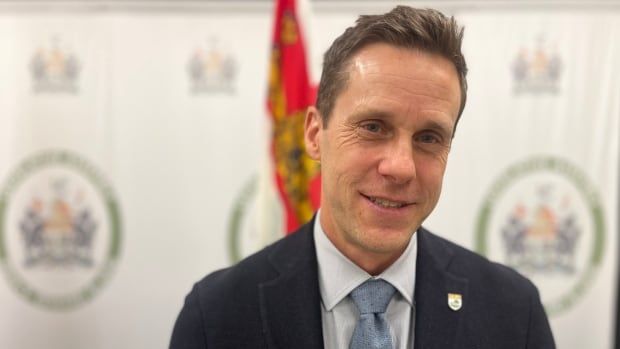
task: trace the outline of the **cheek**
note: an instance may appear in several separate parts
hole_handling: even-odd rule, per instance
[[[348,202],[351,206],[356,201],[360,191],[362,191],[376,182],[376,179],[372,177],[376,171],[368,160],[362,156],[352,155],[349,157],[343,157],[337,162],[333,164],[332,171],[329,175],[331,176],[329,185],[332,193],[336,194],[341,202]]]
[[[376,153],[368,152],[361,150],[349,151],[346,156],[341,157],[335,161],[334,165],[338,170],[338,175],[348,179],[359,179],[370,173],[378,162],[373,159],[373,157],[380,158]]]
[[[441,190],[444,172],[445,172],[445,162],[435,160],[433,161],[418,162],[417,171],[418,178],[422,187],[427,189],[431,196],[438,196]]]
[[[337,173],[333,173],[333,187],[332,189],[336,192],[340,193],[341,196],[347,196],[355,191],[355,185],[358,181],[355,175],[351,169],[343,167]]]

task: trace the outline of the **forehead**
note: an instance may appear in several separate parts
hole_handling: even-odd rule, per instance
[[[375,43],[363,47],[350,58],[347,69],[348,73],[347,83],[338,99],[342,98],[346,99],[357,98],[357,103],[367,102],[371,99],[393,100],[402,105],[406,104],[412,107],[438,107],[445,112],[456,116],[459,110],[461,94],[457,71],[453,63],[441,55],[417,49],[404,48],[382,43]]]

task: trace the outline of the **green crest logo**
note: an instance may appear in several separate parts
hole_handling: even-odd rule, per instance
[[[252,176],[243,186],[235,199],[228,224],[228,234],[229,238],[228,243],[230,258],[232,262],[237,262],[262,248],[268,244],[273,242],[282,236],[281,232],[283,231],[282,222],[283,213],[278,208],[277,199],[265,193],[260,193],[260,183],[259,176]]]
[[[561,159],[550,157],[537,157],[514,165],[507,169],[492,186],[483,203],[477,222],[475,247],[479,253],[516,269],[536,283],[540,290],[542,300],[548,313],[555,315],[570,308],[587,289],[592,282],[602,261],[605,236],[604,215],[598,194],[580,169]]]
[[[0,193],[0,262],[9,282],[20,295],[32,303],[52,309],[63,310],[75,308],[93,297],[106,282],[118,259],[120,247],[121,227],[119,208],[111,188],[97,169],[75,154],[63,151],[47,151],[25,159],[9,176]]]

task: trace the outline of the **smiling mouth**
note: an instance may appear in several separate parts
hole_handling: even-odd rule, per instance
[[[368,196],[362,194],[364,197],[376,205],[385,208],[400,208],[413,204],[412,202],[396,201],[378,197]]]

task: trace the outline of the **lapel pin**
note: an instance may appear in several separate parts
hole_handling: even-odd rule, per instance
[[[457,311],[461,309],[463,303],[462,296],[461,294],[455,293],[448,293],[448,305],[453,311]]]

